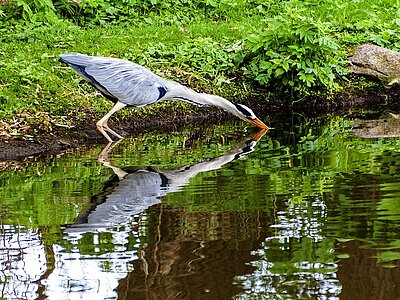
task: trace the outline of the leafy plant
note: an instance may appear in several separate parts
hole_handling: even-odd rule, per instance
[[[303,95],[309,95],[312,90],[321,88],[331,91],[338,89],[338,84],[335,80],[338,74],[345,74],[343,53],[339,46],[329,34],[330,30],[330,23],[317,20],[304,14],[304,10],[289,9],[285,13],[266,19],[266,29],[251,35],[245,40],[245,55],[242,61],[244,73],[264,86],[268,85],[272,82],[278,82]]]
[[[14,1],[7,1],[5,6],[0,6],[0,14],[7,14],[6,20],[16,20],[20,19],[32,21],[39,19],[44,22],[56,15],[71,20],[75,23],[82,26],[93,25],[100,25],[107,26],[124,22],[132,23],[143,22],[152,23],[157,16],[163,16],[163,18],[158,18],[157,22],[175,23],[184,22],[195,18],[199,16],[217,19],[224,19],[231,15],[236,13],[235,9],[239,6],[246,6],[246,0],[238,0],[234,1],[226,0],[221,1],[207,0],[180,0],[176,1],[170,0],[165,1],[153,0],[119,0],[115,1],[107,0],[88,0],[78,1],[56,0],[18,0]]]
[[[235,45],[231,46],[226,46],[219,43],[208,38],[200,38],[181,42],[181,44],[174,46],[168,46],[161,42],[157,44],[148,47],[142,51],[136,52],[130,52],[127,56],[128,59],[135,61],[143,65],[147,65],[151,64],[163,67],[167,63],[174,65],[174,67],[189,72],[193,72],[199,74],[204,78],[211,79],[218,86],[224,83],[230,83],[228,76],[232,74],[235,69],[234,60],[234,54],[236,50]]]
[[[13,1],[5,1],[4,7],[0,8],[7,13],[4,15],[9,16],[5,19],[11,19],[9,18],[28,20],[32,21],[39,16],[41,19],[45,20],[53,18],[55,14],[55,9],[52,0],[35,0],[31,1],[21,0],[17,0]]]
[[[95,96],[92,89],[85,85],[78,85],[75,74],[57,62],[57,55],[62,52],[72,51],[130,59],[146,66],[163,76],[186,82],[206,92],[211,90],[230,99],[231,95],[244,97],[242,82],[247,79],[238,70],[238,64],[246,76],[262,85],[285,91],[291,90],[295,96],[306,96],[318,93],[323,96],[337,89],[346,63],[347,53],[357,44],[371,42],[396,50],[400,49],[398,37],[400,33],[400,0],[373,0],[355,1],[333,0],[322,1],[310,0],[288,0],[282,1],[242,0],[224,1],[204,0],[84,0],[80,1],[52,0],[10,0],[0,6],[0,120],[12,124],[13,116],[28,111],[31,116],[41,112],[48,112],[51,119],[71,114],[87,117],[87,110],[97,117],[105,113],[108,107]],[[226,88],[225,83],[229,82],[236,77],[235,83]]]

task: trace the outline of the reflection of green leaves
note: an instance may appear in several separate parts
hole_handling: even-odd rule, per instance
[[[25,166],[17,166],[13,169],[0,172],[0,203],[4,207],[2,220],[6,223],[36,227],[49,226],[56,226],[72,223],[81,209],[90,202],[90,197],[98,193],[111,174],[110,170],[96,162],[95,158],[101,150],[101,146],[84,153],[78,158],[73,155],[64,155],[45,162],[41,161]],[[231,137],[221,138],[225,135],[219,128],[215,130],[204,130],[202,135],[194,138],[190,132],[153,135],[145,135],[137,137],[135,143],[127,142],[125,146],[117,147],[114,152],[119,154],[112,160],[117,166],[156,166],[163,169],[179,168],[183,165],[197,162],[226,153],[237,141]],[[241,134],[238,129],[237,134]]]
[[[340,238],[336,238],[338,242],[345,243],[346,242],[353,241],[353,239],[349,238],[351,239],[347,238],[342,238],[338,237]]]
[[[397,240],[390,242],[390,246],[397,249],[400,249],[400,240]]]
[[[392,251],[383,251],[376,256],[377,257],[379,262],[388,262],[393,261],[400,260],[400,251],[396,252]]]
[[[274,136],[273,132],[264,136],[248,156],[231,162],[220,169],[202,173],[190,179],[189,184],[176,193],[168,194],[163,200],[164,204],[180,207],[189,212],[230,212],[250,214],[264,213],[274,220],[277,204],[289,204],[285,209],[291,209],[305,219],[313,220],[339,241],[363,240],[368,248],[377,248],[395,252],[400,246],[397,234],[400,229],[396,222],[400,216],[398,201],[398,186],[400,167],[398,150],[400,146],[398,139],[362,139],[350,134],[351,122],[340,118],[334,118],[328,122],[295,126]],[[72,222],[79,211],[89,203],[91,196],[97,194],[113,172],[94,161],[101,147],[83,153],[81,158],[65,155],[45,163],[39,162],[19,171],[5,171],[0,174],[0,195],[6,222],[30,226],[56,226]],[[135,143],[124,141],[114,149],[111,158],[115,166],[153,166],[163,169],[174,169],[223,155],[239,145],[239,140],[247,136],[242,126],[233,129],[231,125],[211,127],[194,133],[189,131],[166,134],[145,134],[136,138]],[[300,248],[295,250],[296,259],[307,260],[310,251],[322,258],[328,246],[312,250],[310,241],[303,240]],[[316,201],[320,201],[328,215],[314,215],[322,209],[311,206]],[[361,175],[364,194],[353,194],[354,189],[358,189]],[[276,263],[275,268],[287,269],[289,265],[285,262],[281,266]],[[360,229],[368,231],[368,236],[360,235]],[[379,195],[372,201],[368,201],[371,195]],[[380,240],[383,235],[386,241]],[[335,212],[333,217],[328,214]]]
[[[337,254],[336,257],[340,259],[345,259],[350,258],[350,255],[345,253],[341,253],[343,254]]]
[[[249,206],[249,202],[271,199],[269,195],[288,195],[293,204],[307,201],[311,197],[333,191],[336,180],[341,180],[341,174],[347,174],[360,171],[373,175],[377,175],[388,169],[381,164],[393,164],[389,159],[382,159],[381,153],[399,148],[399,144],[395,139],[383,141],[382,139],[361,139],[347,135],[351,122],[336,119],[318,129],[309,126],[305,132],[298,133],[298,142],[292,145],[288,144],[282,144],[281,140],[271,139],[268,135],[258,144],[254,153],[250,155],[251,159],[243,159],[231,164],[228,168],[216,171],[222,174],[221,180],[225,178],[232,182],[232,177],[242,172],[248,175],[241,177],[241,181],[245,180],[247,186],[256,188],[250,190],[253,195],[248,199],[249,195],[243,199],[247,205],[234,200],[225,199],[223,204],[226,208],[235,209],[260,208],[260,203],[254,203]],[[135,144],[120,148],[121,154],[113,159],[117,165],[135,164],[144,165],[156,165],[161,168],[173,168],[221,155],[233,148],[235,144],[228,140],[228,145],[217,140],[205,147],[200,144],[196,151],[189,150],[194,146],[190,134],[171,134],[154,136],[145,135],[139,138]],[[73,175],[57,173],[63,170],[52,167],[50,173],[43,164],[40,178],[46,186],[39,187],[51,194],[58,191],[52,191],[56,185],[59,190],[74,190],[76,182],[65,180],[65,176],[73,177]],[[388,197],[380,201],[378,214],[380,219],[396,219],[399,214],[397,197],[392,198]],[[8,188],[19,186],[18,192],[38,190],[37,183],[32,187],[32,181],[21,183],[25,175],[20,175],[13,176],[13,183]],[[93,179],[93,174],[91,168],[77,165],[75,170],[70,168],[66,169],[79,174],[83,184],[89,184]],[[396,190],[396,182],[391,183],[382,183],[382,191],[388,196]],[[208,178],[208,174],[199,174],[192,182],[199,185]],[[262,178],[268,178],[267,184],[264,191],[257,188],[257,182]],[[208,202],[195,202],[198,209],[209,209]],[[344,205],[351,205],[345,195],[340,195],[338,199]],[[400,166],[394,165],[389,169],[391,173],[399,171]],[[101,166],[96,166],[98,178],[106,178],[100,174]],[[213,137],[225,133],[209,132]],[[147,154],[150,149],[154,150],[149,157]],[[135,159],[127,161],[126,157],[135,157]],[[257,152],[263,153],[262,157],[258,157]],[[177,204],[185,203],[178,199]],[[20,198],[25,198],[22,193]],[[3,178],[8,175],[2,174]],[[216,189],[215,195],[219,194]]]
[[[100,183],[103,176],[98,173],[102,168],[95,163],[90,165],[85,162],[71,164],[63,159],[68,159],[68,157],[63,157],[58,160],[58,164],[54,165],[38,162],[30,166],[26,169],[18,170],[3,171],[0,175],[0,200],[3,205],[10,208],[5,211],[7,217],[3,217],[3,221],[12,224],[36,227],[47,226],[57,226],[73,222],[81,207],[90,200],[89,198],[91,190]],[[76,191],[80,192],[78,195]]]

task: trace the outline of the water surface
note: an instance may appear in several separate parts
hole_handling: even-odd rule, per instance
[[[369,122],[340,117],[310,119],[300,118],[282,118],[275,128],[262,136],[240,123],[189,129],[168,134],[147,133],[135,138],[128,138],[106,151],[103,145],[73,150],[54,156],[29,159],[23,162],[2,162],[0,178],[1,233],[0,246],[0,297],[11,299],[202,299],[400,299],[400,174],[400,140],[394,135],[386,134],[376,135],[376,127],[366,126]]]

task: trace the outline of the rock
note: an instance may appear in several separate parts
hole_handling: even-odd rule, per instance
[[[353,124],[352,131],[356,136],[363,138],[383,138],[400,137],[400,116],[389,112],[389,116],[386,118],[371,120],[355,119]]]
[[[375,77],[389,85],[398,84],[400,83],[400,53],[378,46],[370,44],[362,44],[356,48],[353,55],[349,58],[352,63],[350,68],[354,73],[371,76]]]

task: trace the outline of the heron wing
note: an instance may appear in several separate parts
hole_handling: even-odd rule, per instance
[[[143,106],[151,104],[159,100],[167,92],[166,81],[145,68],[128,61],[118,59],[102,58],[94,58],[93,63],[85,68],[85,71],[90,75],[113,96],[122,102],[132,106]]]
[[[159,100],[165,95],[168,90],[167,86],[168,82],[164,79],[156,75],[147,69],[129,61],[115,58],[89,56],[77,53],[71,53],[60,56],[62,59],[72,66],[98,89],[106,95],[116,98],[122,102],[132,106],[143,106],[151,104]]]

